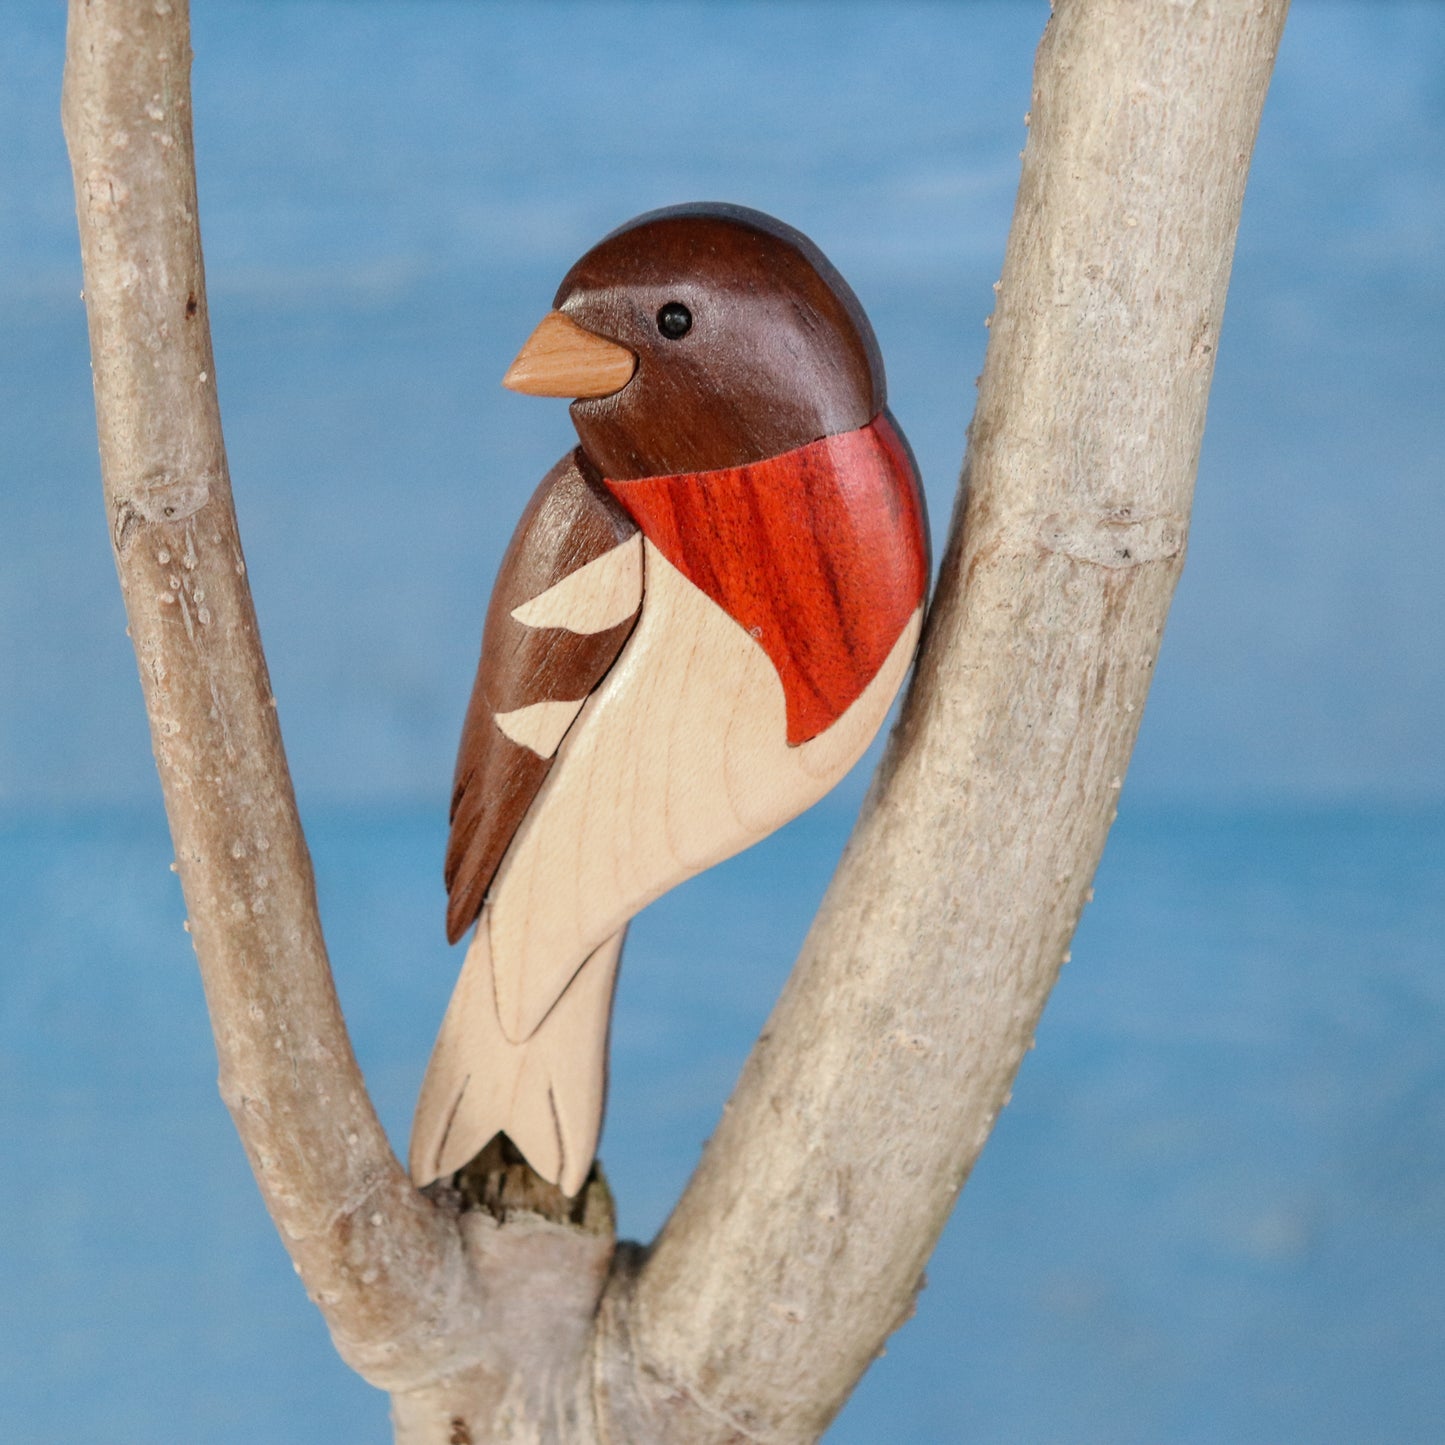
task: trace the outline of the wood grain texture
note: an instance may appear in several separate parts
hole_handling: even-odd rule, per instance
[[[837,722],[868,686],[926,593],[929,565],[926,521],[915,465],[893,421],[885,412],[865,427],[821,439],[773,458],[729,470],[606,483],[655,547],[755,640],[772,662],[781,681],[787,710],[787,741],[796,747]]]
[[[637,1444],[816,1440],[891,1331],[911,1314],[926,1260],[1013,1085],[1080,914],[1116,806],[1185,548],[1192,491],[1248,163],[1285,14],[1284,0],[1141,5],[1134,0],[1057,0],[1038,59],[1027,149],[962,485],[912,689],[859,823],[794,971],[682,1198],[633,1282],[620,1283],[602,1312],[605,1437]]]
[[[505,1131],[535,1172],[573,1197],[582,1189],[592,1165],[605,1105],[608,1038],[613,991],[626,925],[587,956],[543,1026],[524,1042],[511,1041],[499,1026],[486,911],[449,1004],[418,1101],[410,1148],[412,1178],[422,1185],[458,1171],[498,1134]]]
[[[786,701],[777,672],[759,644],[649,543],[645,544],[646,604],[622,654],[583,708],[499,867],[427,1074],[413,1130],[412,1169],[421,1184],[459,1166],[504,1128],[542,1177],[557,1181],[565,1160],[564,1188],[580,1187],[592,1158],[578,1152],[585,1138],[596,1139],[605,1092],[605,1048],[615,956],[603,949],[645,905],[672,887],[767,835],[827,793],[857,760],[877,731],[911,662],[922,618],[918,605],[898,629],[887,656],[859,697],[829,729],[800,747],[786,741]]]
[[[475,921],[494,873],[518,825],[549,771],[553,748],[536,749],[518,732],[517,715],[543,703],[578,702],[587,696],[614,661],[631,631],[641,599],[640,538],[634,525],[597,479],[578,452],[553,467],[525,510],[498,573],[486,619],[480,663],[459,746],[444,874],[448,891],[447,934],[455,943]],[[535,607],[535,626],[520,619]],[[497,724],[499,714],[514,720],[510,727]]]
[[[456,1167],[503,1129],[545,1179],[580,1183],[590,1162],[577,1151],[600,1127],[614,941],[639,909],[677,883],[762,837],[827,792],[873,737],[908,666],[928,580],[928,538],[916,467],[884,404],[884,373],[870,327],[851,291],[809,240],[772,218],[731,206],[691,206],[640,217],[593,248],[564,279],[557,303],[508,373],[508,384],[549,396],[574,384],[584,398],[572,408],[583,446],[522,522],[497,584],[461,757],[448,868],[450,937],[481,916],[418,1103],[413,1166],[420,1181]],[[597,478],[639,529],[624,539],[613,516],[595,518]],[[626,356],[609,397],[588,366]],[[493,1057],[502,1083],[478,1081]],[[586,1060],[568,1073],[558,1059]]]
[[[584,698],[612,663],[631,626],[633,574],[602,559],[627,539],[624,511],[603,507],[598,478],[618,483],[760,463],[835,434],[852,434],[877,417],[885,401],[884,372],[873,333],[854,294],[809,239],[770,217],[735,207],[698,205],[647,214],[617,230],[580,260],[559,288],[557,318],[533,335],[547,354],[611,347],[637,359],[613,395],[574,402],[572,412],[583,446],[546,481],[521,522],[497,582],[458,759],[446,864],[448,937],[455,942],[474,921],[510,840],[551,766],[546,753],[495,722],[541,703]],[[748,627],[762,627],[794,705],[788,736],[801,742],[839,715],[891,646],[897,608],[859,644],[856,655],[816,667],[811,638],[791,623],[811,621],[793,606],[759,615]],[[919,547],[909,530],[922,516],[910,459],[907,494],[898,497],[909,591]],[[679,301],[691,308],[692,328],[678,340],[660,333],[659,308]],[[827,548],[799,546],[800,575],[830,583]],[[797,518],[800,539],[835,514],[850,515],[835,497]],[[774,478],[771,541],[785,530],[780,479]],[[519,724],[533,741],[551,741],[530,724]],[[590,615],[579,606],[578,590],[591,599]],[[695,510],[688,527],[707,530]]]
[[[561,741],[579,713],[585,699],[565,701],[541,701],[507,712],[494,714],[494,722],[507,738],[544,758],[552,758]]]
[[[636,373],[625,387],[609,396],[573,402],[571,413],[585,452],[603,475],[617,480],[715,470],[767,459],[825,436],[856,430],[871,421],[887,404],[884,372],[873,330],[851,288],[811,240],[774,218],[739,207],[711,204],[678,207],[645,215],[618,229],[579,260],[559,287],[554,305],[584,328],[624,345],[637,357]],[[671,301],[685,304],[694,319],[690,332],[676,341],[659,333],[658,310]]]
[[[503,378],[503,385],[519,393],[555,397],[591,397],[611,394],[626,384],[634,372],[637,358],[626,348],[587,331],[563,313],[555,311],[548,314],[531,335]]]
[[[859,698],[831,728],[802,747],[787,744],[785,698],[776,672],[758,644],[647,543],[647,602],[634,636],[601,687],[590,698],[499,871],[487,915],[501,1025],[510,1039],[523,1040],[537,1028],[585,957],[648,903],[678,883],[767,835],[823,796],[842,778],[877,732],[911,660],[920,614],[918,607],[897,631],[889,654]]]
[[[530,628],[558,628],[585,635],[606,631],[628,620],[635,613],[642,590],[641,536],[637,534],[562,578],[537,597],[513,609],[510,617]]]

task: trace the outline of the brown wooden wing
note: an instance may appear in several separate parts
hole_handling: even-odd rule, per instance
[[[451,806],[451,827],[444,872],[448,892],[447,935],[456,942],[479,916],[490,883],[517,829],[550,770],[556,749],[583,703],[611,667],[637,620],[642,588],[642,545],[636,526],[608,492],[578,450],[559,462],[546,476],[526,508],[502,562],[487,613],[479,667],[461,736]]]

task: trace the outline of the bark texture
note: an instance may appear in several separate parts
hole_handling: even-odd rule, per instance
[[[820,1433],[892,1329],[910,1314],[926,1259],[1013,1083],[1081,913],[1115,808],[1184,552],[1195,472],[1249,159],[1287,5],[1256,0],[1059,0],[1037,57],[1029,137],[963,481],[915,681],[868,802],[801,957],[695,1176],[637,1280],[611,1378],[624,1390],[642,1368],[711,1419],[711,1429],[677,1439],[803,1441]],[[664,1418],[657,1389],[637,1391],[637,1423],[618,1438],[646,1439],[645,1421]]]
[[[606,1201],[552,1221],[525,1209],[467,1209],[460,1190],[413,1191],[375,1120],[337,1007],[231,506],[206,312],[190,128],[188,25],[184,0],[72,0],[63,114],[75,172],[106,506],[220,1062],[221,1088],[283,1239],[347,1362],[393,1397],[397,1440],[416,1445],[502,1441],[799,1443],[817,1437],[913,1302],[925,1260],[1008,1092],[1077,923],[1114,809],[1184,551],[1191,493],[1246,172],[1288,0],[1059,0],[1038,55],[1030,136],[961,492],[915,680],[874,789],[803,954],[695,1177],[652,1251],[614,1250]]]
[[[459,1316],[476,1306],[467,1278],[460,1236],[441,1211],[413,1189],[391,1152],[360,1077],[337,1003],[316,908],[311,865],[298,819],[246,576],[226,466],[206,305],[192,153],[187,10],[182,0],[74,0],[70,10],[63,116],[77,195],[105,504],[195,947],[216,1037],[221,1088],[273,1218],[313,1299],[324,1310],[341,1354],[372,1382],[393,1388],[429,1373],[434,1349],[447,1358]]]

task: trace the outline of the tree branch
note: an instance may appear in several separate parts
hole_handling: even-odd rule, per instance
[[[221,1088],[277,1228],[345,1358],[372,1381],[394,1388],[445,1364],[474,1324],[462,1306],[471,1296],[461,1240],[453,1221],[415,1192],[391,1151],[365,1091],[337,1004],[316,909],[312,871],[296,810],[246,577],[224,454],[199,239],[191,130],[189,25],[185,0],[71,0],[63,109],[77,197],[106,507],[184,894],[217,1044]]]
[[[1113,817],[1185,547],[1192,490],[1248,163],[1288,0],[1212,0],[1140,6],[1136,0],[1059,0],[1038,54],[1030,134],[963,482],[916,677],[878,779],[798,964],[694,1178],[634,1284],[622,1283],[608,1301],[599,1368],[617,1440],[809,1440],[823,1430],[890,1332],[910,1314],[924,1264],[1007,1095],[1063,960]]]
[[[819,1434],[890,1331],[909,1313],[923,1263],[1002,1104],[1065,952],[1112,815],[1184,548],[1190,497],[1245,174],[1287,0],[1060,0],[1038,58],[1034,119],[959,508],[905,714],[826,903],[698,1173],[650,1256],[624,1250],[593,1322],[612,1248],[610,1221],[597,1214],[577,1228],[526,1215],[503,1223],[442,1190],[437,1204],[415,1192],[392,1155],[365,1093],[337,1007],[242,559],[222,444],[196,216],[185,0],[72,0],[63,112],[76,180],[106,505],[221,1067],[221,1087],[281,1235],[348,1362],[394,1396],[397,1439],[415,1445],[492,1439],[647,1442],[803,1441]]]

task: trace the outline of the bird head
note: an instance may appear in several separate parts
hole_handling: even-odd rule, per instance
[[[885,404],[884,371],[873,330],[852,290],[818,248],[800,232],[758,211],[708,202],[646,213],[611,233],[573,265],[557,292],[553,309],[532,334],[503,380],[506,387],[529,394],[574,397],[571,412],[584,452],[605,477],[621,480],[741,466],[871,422]]]

